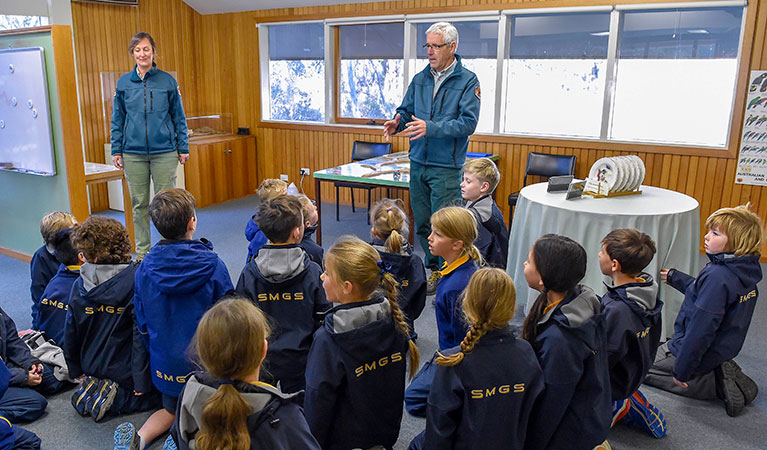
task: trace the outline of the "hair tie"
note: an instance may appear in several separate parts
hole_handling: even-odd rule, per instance
[[[234,385],[236,381],[237,380],[233,380],[227,379],[225,380],[219,380],[218,383],[219,387],[223,385]]]
[[[377,264],[380,269],[380,275],[383,276],[385,272],[389,272],[393,269],[391,265],[385,265],[382,260],[378,261],[377,260]]]

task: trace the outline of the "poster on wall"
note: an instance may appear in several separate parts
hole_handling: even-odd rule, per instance
[[[736,184],[767,186],[767,71],[756,71],[751,71],[750,81],[745,107],[744,121],[737,167]]]

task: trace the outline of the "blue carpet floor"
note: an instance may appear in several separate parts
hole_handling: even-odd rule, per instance
[[[729,418],[720,404],[681,398],[646,386],[642,391],[665,415],[668,425],[668,435],[659,441],[640,432],[620,425],[610,431],[609,440],[614,449],[755,449],[767,449],[767,393],[763,393],[737,418]],[[23,426],[42,437],[44,449],[68,450],[111,448],[113,431],[120,422],[131,421],[140,426],[149,415],[148,413],[119,417],[110,417],[98,424],[87,418],[79,417],[69,403],[70,391],[49,398],[47,413],[38,421]],[[198,227],[196,237],[206,237],[214,243],[214,248],[226,264],[235,283],[244,265],[247,252],[247,242],[244,237],[244,228],[255,208],[257,200],[253,196],[198,210]],[[19,329],[27,329],[31,325],[28,264],[0,255],[0,305],[16,322]],[[757,306],[747,340],[737,360],[747,374],[752,376],[763,389],[767,389],[767,355],[763,344],[767,339],[767,307],[760,301]],[[352,213],[350,208],[342,206],[340,223],[335,221],[333,204],[324,204],[323,209],[323,247],[328,248],[341,234],[354,234],[364,239],[368,239],[370,227],[366,224],[364,207]],[[423,359],[428,358],[436,349],[436,325],[431,301],[427,301],[427,305],[422,315],[415,323],[419,335],[418,346]],[[412,417],[405,413],[396,449],[405,449],[411,438],[424,429],[425,420]],[[112,211],[101,213],[122,221],[122,213]],[[767,292],[767,281],[761,281],[760,292]],[[149,448],[160,449],[163,443],[157,442]],[[153,243],[160,238],[153,230]],[[596,255],[589,255],[591,263],[595,263]],[[520,322],[523,316],[519,313],[514,322]],[[705,256],[701,256],[700,267],[705,263]]]

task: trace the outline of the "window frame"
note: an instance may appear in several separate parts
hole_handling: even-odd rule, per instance
[[[746,79],[749,75],[749,67],[756,17],[756,8],[750,8],[746,0],[726,0],[667,3],[620,4],[554,8],[528,8],[420,14],[404,14],[265,22],[258,23],[261,96],[261,111],[259,126],[321,130],[346,131],[375,134],[384,121],[380,119],[339,117],[340,78],[339,26],[399,22],[404,22],[403,78],[403,97],[407,88],[416,59],[417,24],[438,21],[477,21],[498,20],[498,36],[496,88],[495,114],[492,133],[474,133],[472,140],[480,142],[505,143],[628,151],[639,151],[683,155],[736,158],[738,150],[737,130],[742,120],[743,93]],[[620,25],[624,11],[669,9],[712,8],[718,7],[743,7],[736,63],[737,71],[729,117],[727,140],[724,146],[708,146],[696,144],[633,140],[629,141],[608,139],[609,129],[612,118]],[[507,82],[508,70],[505,61],[510,45],[512,18],[518,15],[589,12],[610,11],[610,20],[605,88],[599,138],[503,133],[503,119],[506,113]],[[324,22],[325,56],[325,122],[282,121],[267,119],[270,103],[268,72],[269,68],[268,25],[277,25]]]

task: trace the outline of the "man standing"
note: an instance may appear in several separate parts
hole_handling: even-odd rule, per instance
[[[436,291],[436,283],[440,276],[438,258],[430,253],[428,246],[428,237],[431,232],[430,216],[441,207],[460,203],[460,170],[464,163],[470,136],[476,129],[480,108],[480,91],[479,82],[475,74],[462,66],[460,56],[455,53],[458,43],[458,32],[451,23],[440,22],[432,25],[426,32],[427,42],[424,46],[427,50],[429,65],[414,77],[394,118],[384,123],[384,135],[386,139],[404,130],[404,135],[410,137],[410,199],[418,238],[426,256],[425,264],[431,271],[427,291],[430,296]]]

